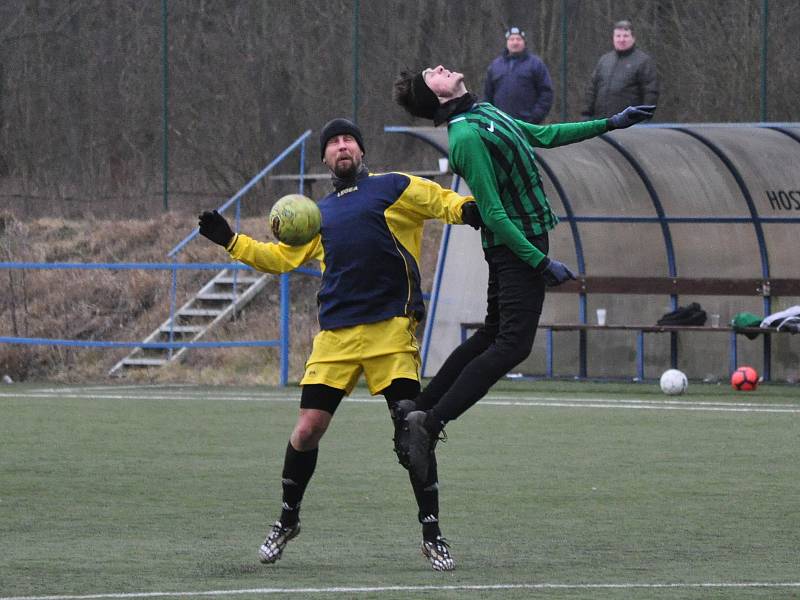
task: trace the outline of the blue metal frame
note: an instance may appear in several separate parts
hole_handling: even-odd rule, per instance
[[[636,372],[635,381],[645,381],[645,359],[644,336],[648,333],[662,333],[658,332],[640,330],[636,332]],[[553,377],[553,362],[554,346],[553,327],[541,326],[545,331],[545,343],[546,377]],[[738,364],[738,336],[737,332],[732,330],[729,337],[729,371],[733,372],[736,368]],[[768,371],[768,365],[765,365],[764,374],[765,372],[764,380],[769,381],[766,375]],[[764,333],[765,337],[770,337],[769,331]],[[721,333],[728,330],[720,328],[718,331]],[[672,337],[676,332],[669,332]],[[585,333],[583,330],[578,333]],[[466,334],[462,331],[462,336]]]
[[[626,148],[618,141],[607,135],[601,135],[600,139],[615,148],[626,160],[638,175],[645,187],[657,216],[657,222],[660,223],[666,251],[669,276],[673,277],[677,276],[674,247],[668,224],[665,218],[666,216],[662,203],[649,177],[640,164]],[[673,308],[675,308],[676,302],[676,298],[672,295]]]
[[[781,133],[786,135],[791,138],[800,143],[800,136],[793,132],[783,127],[770,125],[765,125],[764,127]]]

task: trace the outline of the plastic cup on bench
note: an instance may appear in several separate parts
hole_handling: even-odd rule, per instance
[[[718,314],[713,314],[713,313],[709,315],[710,322],[710,326],[715,328],[720,326],[720,315]]]
[[[598,308],[596,311],[597,320],[597,324],[601,326],[605,326],[606,322],[607,310],[604,308]]]

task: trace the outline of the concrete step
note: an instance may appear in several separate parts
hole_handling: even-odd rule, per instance
[[[127,358],[122,361],[124,366],[140,366],[144,367],[155,366],[160,366],[166,363],[168,359],[150,358]]]
[[[235,284],[244,284],[249,285],[257,282],[260,279],[257,277],[240,275],[235,278]],[[234,277],[230,276],[223,276],[215,279],[214,282],[218,284],[227,284],[234,285]]]
[[[236,301],[237,295],[230,293],[210,293],[208,292],[203,294],[196,297],[198,300],[211,301],[220,301],[231,302]]]
[[[169,319],[162,323],[145,341],[167,341],[170,337],[170,330],[174,340],[179,342],[189,339],[200,339],[217,321],[224,314],[229,314],[247,304],[266,285],[266,276],[249,273],[234,274],[230,271],[225,270],[210,280]],[[139,347],[133,350],[127,357],[120,360],[108,373],[113,374],[125,367],[140,368],[161,366],[178,359],[188,350],[184,347],[173,350],[146,348]]]
[[[184,316],[190,317],[195,316],[200,316],[215,317],[222,313],[222,310],[214,309],[198,309],[190,308],[181,310],[175,315],[179,317]]]
[[[181,325],[174,325],[172,328],[173,333],[188,334],[195,334],[201,332],[204,328],[199,326]],[[160,332],[169,334],[170,330],[170,326],[163,326],[160,328]]]

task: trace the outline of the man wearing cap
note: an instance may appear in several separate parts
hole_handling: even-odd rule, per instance
[[[593,72],[586,90],[586,100],[582,115],[586,120],[607,117],[616,113],[628,106],[641,104],[658,105],[659,85],[655,64],[652,58],[637,47],[631,22],[625,20],[614,23],[613,36],[613,50],[601,56]]]
[[[652,117],[654,106],[630,107],[608,119],[541,126],[514,119],[491,104],[476,102],[476,97],[467,91],[463,75],[439,66],[418,71],[404,72],[394,81],[393,97],[410,115],[432,120],[435,125],[448,123],[449,161],[454,173],[462,176],[474,196],[484,224],[481,229],[485,260],[488,264],[487,313],[483,327],[451,353],[438,372],[415,402],[417,410],[410,412],[405,420],[409,429],[407,446],[398,450],[409,453],[409,461],[418,478],[425,476],[437,437],[446,423],[457,418],[483,397],[492,385],[528,356],[531,351],[547,286],[555,286],[575,277],[566,265],[548,256],[548,232],[558,222],[544,193],[535,160],[534,147],[556,147],[588,139],[614,129],[623,128]]]
[[[488,67],[484,89],[484,96],[487,101],[514,118],[537,124],[544,120],[552,106],[553,94],[551,79],[547,68],[541,59],[526,48],[526,33],[518,27],[511,27],[505,33],[506,47],[502,54],[493,60]]]
[[[385,396],[394,423],[404,423],[403,403],[419,394],[419,350],[414,330],[424,315],[419,265],[424,220],[439,219],[448,223],[467,223],[478,229],[481,221],[472,197],[463,197],[428,180],[398,172],[370,175],[363,160],[365,149],[361,130],[350,120],[339,118],[326,123],[320,134],[320,157],[331,173],[334,190],[318,202],[322,217],[321,231],[313,240],[302,246],[260,242],[232,231],[226,220],[215,211],[200,215],[200,234],[225,247],[231,257],[262,271],[273,273],[289,272],[314,258],[322,263],[322,278],[318,297],[320,332],[316,335],[303,377],[299,416],[286,449],[282,475],[283,501],[281,514],[258,551],[262,563],[273,563],[279,559],[287,543],[300,532],[299,510],[303,495],[315,469],[319,443],[343,397],[351,392],[363,372],[371,394]],[[423,535],[422,552],[435,570],[452,570],[455,564],[439,528],[438,477],[434,456],[424,479],[411,478]]]

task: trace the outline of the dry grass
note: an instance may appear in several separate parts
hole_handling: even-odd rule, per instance
[[[166,319],[169,313],[170,273],[165,271],[65,270],[7,270],[0,271],[0,336],[11,336],[110,341],[140,341]],[[196,220],[193,214],[168,213],[148,220],[114,220],[96,219],[68,220],[48,218],[26,221],[0,214],[0,260],[35,262],[169,262],[166,256],[170,249],[195,226]],[[147,369],[126,376],[136,381],[209,383],[276,384],[279,377],[279,356],[276,348],[192,349],[181,363],[160,369]],[[127,351],[39,345],[4,345],[0,346],[0,375],[7,374],[16,381],[41,380],[64,382],[104,381],[110,369]],[[297,275],[291,278],[292,319],[290,345],[290,380],[299,379],[317,327],[316,304],[317,278]],[[277,339],[279,323],[279,294],[277,277],[238,317],[205,339],[236,340]],[[217,246],[200,237],[189,244],[179,260],[183,262],[225,262],[228,256]],[[428,224],[423,255],[423,288],[429,290],[435,264],[440,225]],[[178,277],[178,304],[185,300],[211,276],[208,271],[180,271]],[[255,237],[266,239],[265,222],[259,218],[242,219],[241,230]]]

